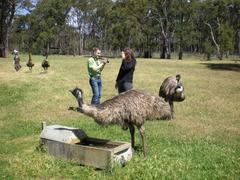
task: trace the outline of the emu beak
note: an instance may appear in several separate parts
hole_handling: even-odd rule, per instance
[[[69,92],[73,93],[72,89],[71,91],[70,89]]]

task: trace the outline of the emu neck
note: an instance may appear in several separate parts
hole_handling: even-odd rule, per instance
[[[82,104],[81,108],[84,114],[86,114],[86,115],[91,117],[95,119],[97,119],[98,109],[94,106],[89,105],[85,104]]]
[[[76,98],[79,106],[81,108],[83,104],[83,100],[79,93],[78,93]]]
[[[83,103],[83,100],[82,99],[78,99],[78,103],[79,107],[82,107]]]

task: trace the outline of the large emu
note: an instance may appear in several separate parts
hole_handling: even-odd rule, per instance
[[[98,123],[103,125],[116,124],[120,125],[125,131],[129,128],[131,136],[131,144],[134,149],[135,145],[134,137],[135,131],[135,125],[139,129],[142,140],[144,151],[145,158],[147,154],[147,149],[145,140],[144,135],[144,124],[146,120],[163,119],[171,119],[171,115],[170,108],[169,104],[161,97],[152,95],[148,93],[142,91],[136,90],[130,90],[120,94],[96,106],[86,105],[83,100],[83,91],[78,88],[71,90],[71,93],[76,97],[79,106],[76,110],[72,107],[68,108],[71,110],[75,110],[79,111],[84,114],[91,117]]]
[[[173,103],[174,101],[179,102],[183,101],[185,99],[184,88],[184,87],[180,79],[181,79],[181,76],[178,74],[179,75],[167,77],[163,82],[160,88],[159,92],[159,96],[163,97],[165,100],[165,101],[169,102],[169,104],[171,109],[172,119],[173,117],[173,111],[174,113],[173,106],[174,108]]]

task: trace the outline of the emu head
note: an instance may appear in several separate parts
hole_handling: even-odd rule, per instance
[[[176,101],[180,102],[184,100],[185,99],[184,88],[184,87],[181,81],[181,77],[178,73],[178,75],[171,77],[166,78],[163,82],[160,88],[159,92],[159,96],[163,97],[167,101]]]
[[[81,106],[82,108],[83,100],[83,91],[79,88],[77,87],[72,90],[69,90],[77,100],[80,108]]]
[[[181,76],[179,74],[177,75],[176,76],[177,85],[175,89],[175,93],[173,95],[173,100],[176,101],[181,101],[185,100],[184,86],[183,85],[181,81],[180,82]]]
[[[18,52],[15,48],[13,52],[12,53],[12,54],[17,55],[18,55]]]

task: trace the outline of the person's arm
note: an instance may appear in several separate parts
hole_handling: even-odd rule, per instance
[[[101,62],[102,66],[100,67],[100,71],[102,71],[103,70],[105,66],[108,61],[109,60],[105,59]]]
[[[118,74],[116,80],[116,82],[118,82],[122,75],[121,76],[123,68],[123,62],[124,64],[123,59],[121,65],[122,66],[120,66]]]
[[[122,60],[121,66],[120,66],[118,74],[116,79],[115,88],[118,89],[119,80],[120,80],[122,76],[123,65],[124,61],[123,63],[124,60]]]
[[[101,72],[103,69],[106,63],[104,62],[103,62],[98,65],[96,63],[94,59],[92,58],[90,58],[89,61],[89,67],[95,71],[97,72]]]

